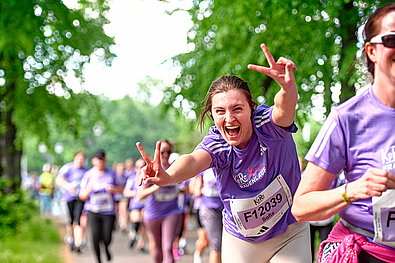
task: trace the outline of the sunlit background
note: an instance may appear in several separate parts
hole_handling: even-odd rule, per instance
[[[170,85],[174,80],[175,76],[179,73],[179,69],[173,67],[165,61],[173,56],[187,51],[187,32],[193,25],[189,14],[181,10],[170,14],[165,11],[176,9],[175,7],[189,9],[191,5],[191,0],[177,0],[167,3],[154,0],[112,0],[107,18],[111,21],[104,27],[106,34],[115,37],[115,45],[112,49],[117,56],[114,60],[111,67],[106,66],[92,55],[92,61],[85,69],[85,81],[82,85],[73,77],[68,77],[68,83],[77,93],[81,88],[87,90],[96,95],[102,94],[112,99],[119,99],[127,95],[135,97],[138,83],[148,76],[158,80],[162,80],[164,84]],[[157,104],[163,98],[159,88],[152,99],[152,104]],[[66,4],[70,7],[76,4],[74,0],[66,0]]]

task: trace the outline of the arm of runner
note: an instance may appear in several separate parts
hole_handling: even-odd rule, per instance
[[[380,195],[389,188],[395,188],[395,176],[389,172],[379,169],[369,168],[362,177],[352,182],[347,183],[347,188],[342,186],[328,190],[336,175],[327,171],[320,167],[312,163],[308,163],[305,171],[294,197],[294,201],[292,207],[292,213],[298,221],[305,221],[322,220],[336,214],[353,202],[359,199],[365,199]],[[341,195],[345,192],[349,202],[346,202]]]
[[[67,182],[64,177],[63,174],[59,174],[56,179],[56,184],[61,187],[65,189],[70,192],[74,192],[76,188],[75,186]]]
[[[139,184],[141,185],[144,181],[145,184],[155,184],[160,186],[164,186],[181,182],[190,178],[209,168],[212,160],[210,154],[203,150],[199,149],[191,153],[180,156],[166,171],[161,167],[160,160],[160,150],[161,142],[157,141],[153,161],[147,154],[139,141],[136,145],[139,150],[141,155],[147,164],[141,171]]]
[[[79,194],[79,198],[83,201],[86,201],[88,198],[92,190],[92,186],[89,186],[83,189],[82,188]]]
[[[266,57],[270,67],[266,67],[249,64],[248,68],[262,73],[272,78],[279,84],[281,88],[279,92],[275,95],[274,102],[274,106],[272,114],[272,118],[275,124],[281,127],[289,127],[294,121],[295,114],[295,110],[298,98],[298,93],[294,75],[292,70],[297,70],[296,65],[290,60],[283,57],[280,57],[277,62],[276,62],[268,49],[265,44],[261,44],[261,47]]]

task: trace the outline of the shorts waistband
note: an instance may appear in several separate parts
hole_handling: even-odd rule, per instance
[[[374,234],[368,231],[361,228],[355,226],[349,223],[345,220],[342,218],[340,218],[341,223],[347,228],[353,232],[366,236],[372,238],[374,238]]]

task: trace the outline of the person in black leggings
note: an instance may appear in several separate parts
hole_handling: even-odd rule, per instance
[[[91,230],[92,241],[97,260],[98,263],[101,263],[100,248],[100,243],[104,244],[107,260],[111,262],[112,256],[109,250],[112,238],[112,232],[114,228],[115,216],[115,203],[114,194],[122,192],[122,188],[116,180],[115,172],[111,169],[106,168],[106,162],[104,150],[98,150],[94,155],[92,159],[93,168],[87,171],[84,176],[81,183],[80,199],[85,200],[85,208],[88,212],[88,223]]]
[[[88,169],[84,167],[85,155],[83,152],[77,152],[74,157],[73,162],[68,163],[63,166],[59,171],[57,176],[56,183],[65,190],[64,193],[64,199],[66,200],[69,213],[69,224],[67,227],[67,234],[65,238],[66,243],[70,246],[70,250],[80,252],[80,251],[84,241],[82,237],[83,229],[80,220],[82,212],[84,206],[84,202],[79,199],[79,194],[81,181],[83,176]]]

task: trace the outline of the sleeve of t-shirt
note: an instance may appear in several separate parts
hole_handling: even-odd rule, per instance
[[[273,121],[272,116],[273,106],[268,106],[263,104],[258,107],[255,111],[253,116],[254,120],[253,121],[255,125],[256,132],[262,136],[266,139],[270,139],[279,140],[283,139],[291,133],[297,132],[297,126],[293,123],[289,128],[285,129],[277,125]]]
[[[87,187],[89,179],[88,179],[89,177],[87,173],[85,173],[82,178],[80,186],[81,188],[81,190],[85,190]]]
[[[59,169],[58,174],[58,175],[62,175],[66,178],[68,177],[69,165],[70,164],[66,164],[64,165]]]
[[[202,142],[197,145],[195,149],[195,150],[200,149],[207,151],[207,152],[211,155],[212,159],[211,167],[223,167],[227,162],[227,154],[229,151],[231,147],[222,137],[220,133],[216,127],[212,126],[209,131],[207,135],[203,138]]]
[[[125,189],[132,190],[132,189],[134,178],[133,178],[130,176],[127,180],[126,182]]]
[[[306,160],[315,164],[319,166],[325,170],[334,174],[338,174],[345,166],[347,161],[346,158],[346,152],[345,147],[346,143],[344,131],[341,124],[337,111],[332,110],[324,124],[318,134],[313,144],[307,154],[305,158]]]

